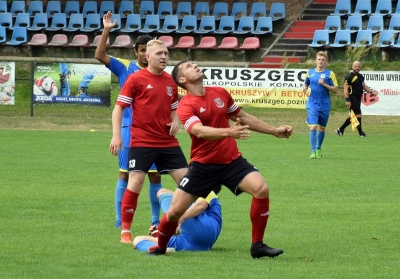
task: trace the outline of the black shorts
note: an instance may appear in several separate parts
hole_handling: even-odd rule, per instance
[[[205,198],[210,192],[221,184],[226,186],[233,194],[238,195],[242,193],[242,191],[238,189],[238,186],[246,176],[250,173],[258,170],[245,159],[240,157],[228,164],[203,164],[196,162],[190,164],[187,174],[182,178],[178,187],[181,190],[196,197],[201,197]]]
[[[354,114],[362,114],[361,111],[361,98],[359,97],[350,97],[351,106],[350,109],[353,110]]]
[[[175,147],[162,148],[140,147],[131,147],[129,151],[128,172],[137,171],[147,173],[152,165],[154,162],[160,174],[166,174],[170,171],[176,170],[189,167],[188,166],[186,159],[180,147],[179,146]]]

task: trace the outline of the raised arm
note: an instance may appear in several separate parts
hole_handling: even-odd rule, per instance
[[[96,49],[95,54],[95,58],[107,66],[109,66],[110,62],[110,56],[106,54],[106,45],[108,37],[109,37],[110,31],[116,24],[116,20],[113,22],[111,22],[112,13],[111,12],[107,12],[103,17],[103,24],[104,28],[99,42]]]

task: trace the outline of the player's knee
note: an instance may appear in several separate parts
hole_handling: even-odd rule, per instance
[[[127,182],[129,178],[129,176],[127,172],[121,172],[120,170],[119,175],[119,179],[123,180],[123,181]]]
[[[148,176],[150,183],[158,184],[161,183],[161,175],[160,175],[156,172],[152,173],[148,173]]]
[[[166,194],[172,192],[164,188],[161,188],[161,189],[157,191],[157,196],[158,200],[161,196],[161,195]]]
[[[262,199],[270,197],[269,196],[269,188],[265,182],[259,184],[255,189],[253,196],[256,198]]]
[[[177,222],[181,216],[182,216],[185,211],[181,212],[175,207],[173,207],[171,206],[166,213],[167,220],[170,222]]]

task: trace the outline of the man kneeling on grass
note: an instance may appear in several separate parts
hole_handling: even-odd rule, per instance
[[[184,215],[182,215],[178,222],[177,234],[169,240],[167,247],[167,253],[177,251],[205,251],[210,250],[216,241],[221,231],[222,223],[222,219],[221,206],[218,198],[214,191],[211,191],[209,195],[205,199],[201,198],[197,199],[187,210]],[[157,237],[158,231],[150,231],[151,236],[138,236],[133,239],[133,246],[138,250],[144,252],[149,252],[149,248],[157,244],[158,239]],[[173,192],[163,188],[157,194],[161,208],[164,213],[168,211],[173,197]]]

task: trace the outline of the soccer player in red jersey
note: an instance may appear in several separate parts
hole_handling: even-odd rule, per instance
[[[241,110],[227,91],[220,87],[203,87],[204,74],[196,65],[186,61],[182,61],[175,66],[171,74],[176,84],[187,90],[187,95],[179,102],[178,113],[179,118],[192,139],[190,166],[187,173],[181,180],[175,193],[169,210],[163,216],[159,225],[158,246],[150,247],[148,255],[160,255],[165,254],[168,241],[174,233],[180,217],[197,197],[206,197],[211,190],[220,184],[225,185],[233,194],[238,195],[245,191],[253,196],[250,211],[250,217],[252,224],[252,243],[250,253],[253,258],[267,257],[274,257],[282,254],[283,250],[270,247],[263,242],[264,235],[269,215],[269,188],[256,167],[247,162],[239,151],[235,139],[241,139],[245,140],[249,138],[251,130],[281,138],[289,138],[292,133],[292,127],[284,125],[277,128],[265,123],[259,119]],[[229,123],[229,119],[237,122],[232,127]]]
[[[128,185],[122,200],[122,229],[120,241],[124,243],[132,243],[131,226],[139,195],[143,187],[145,176],[154,162],[160,174],[169,173],[177,184],[187,171],[187,162],[175,136],[178,131],[178,119],[176,111],[178,104],[177,86],[170,75],[164,71],[168,61],[168,49],[161,40],[152,40],[147,43],[146,56],[149,66],[130,75],[123,86],[112,114],[113,136],[110,145],[110,151],[116,157],[122,147],[120,128],[123,110],[132,106],[132,118],[131,133],[128,167],[129,176]]]

